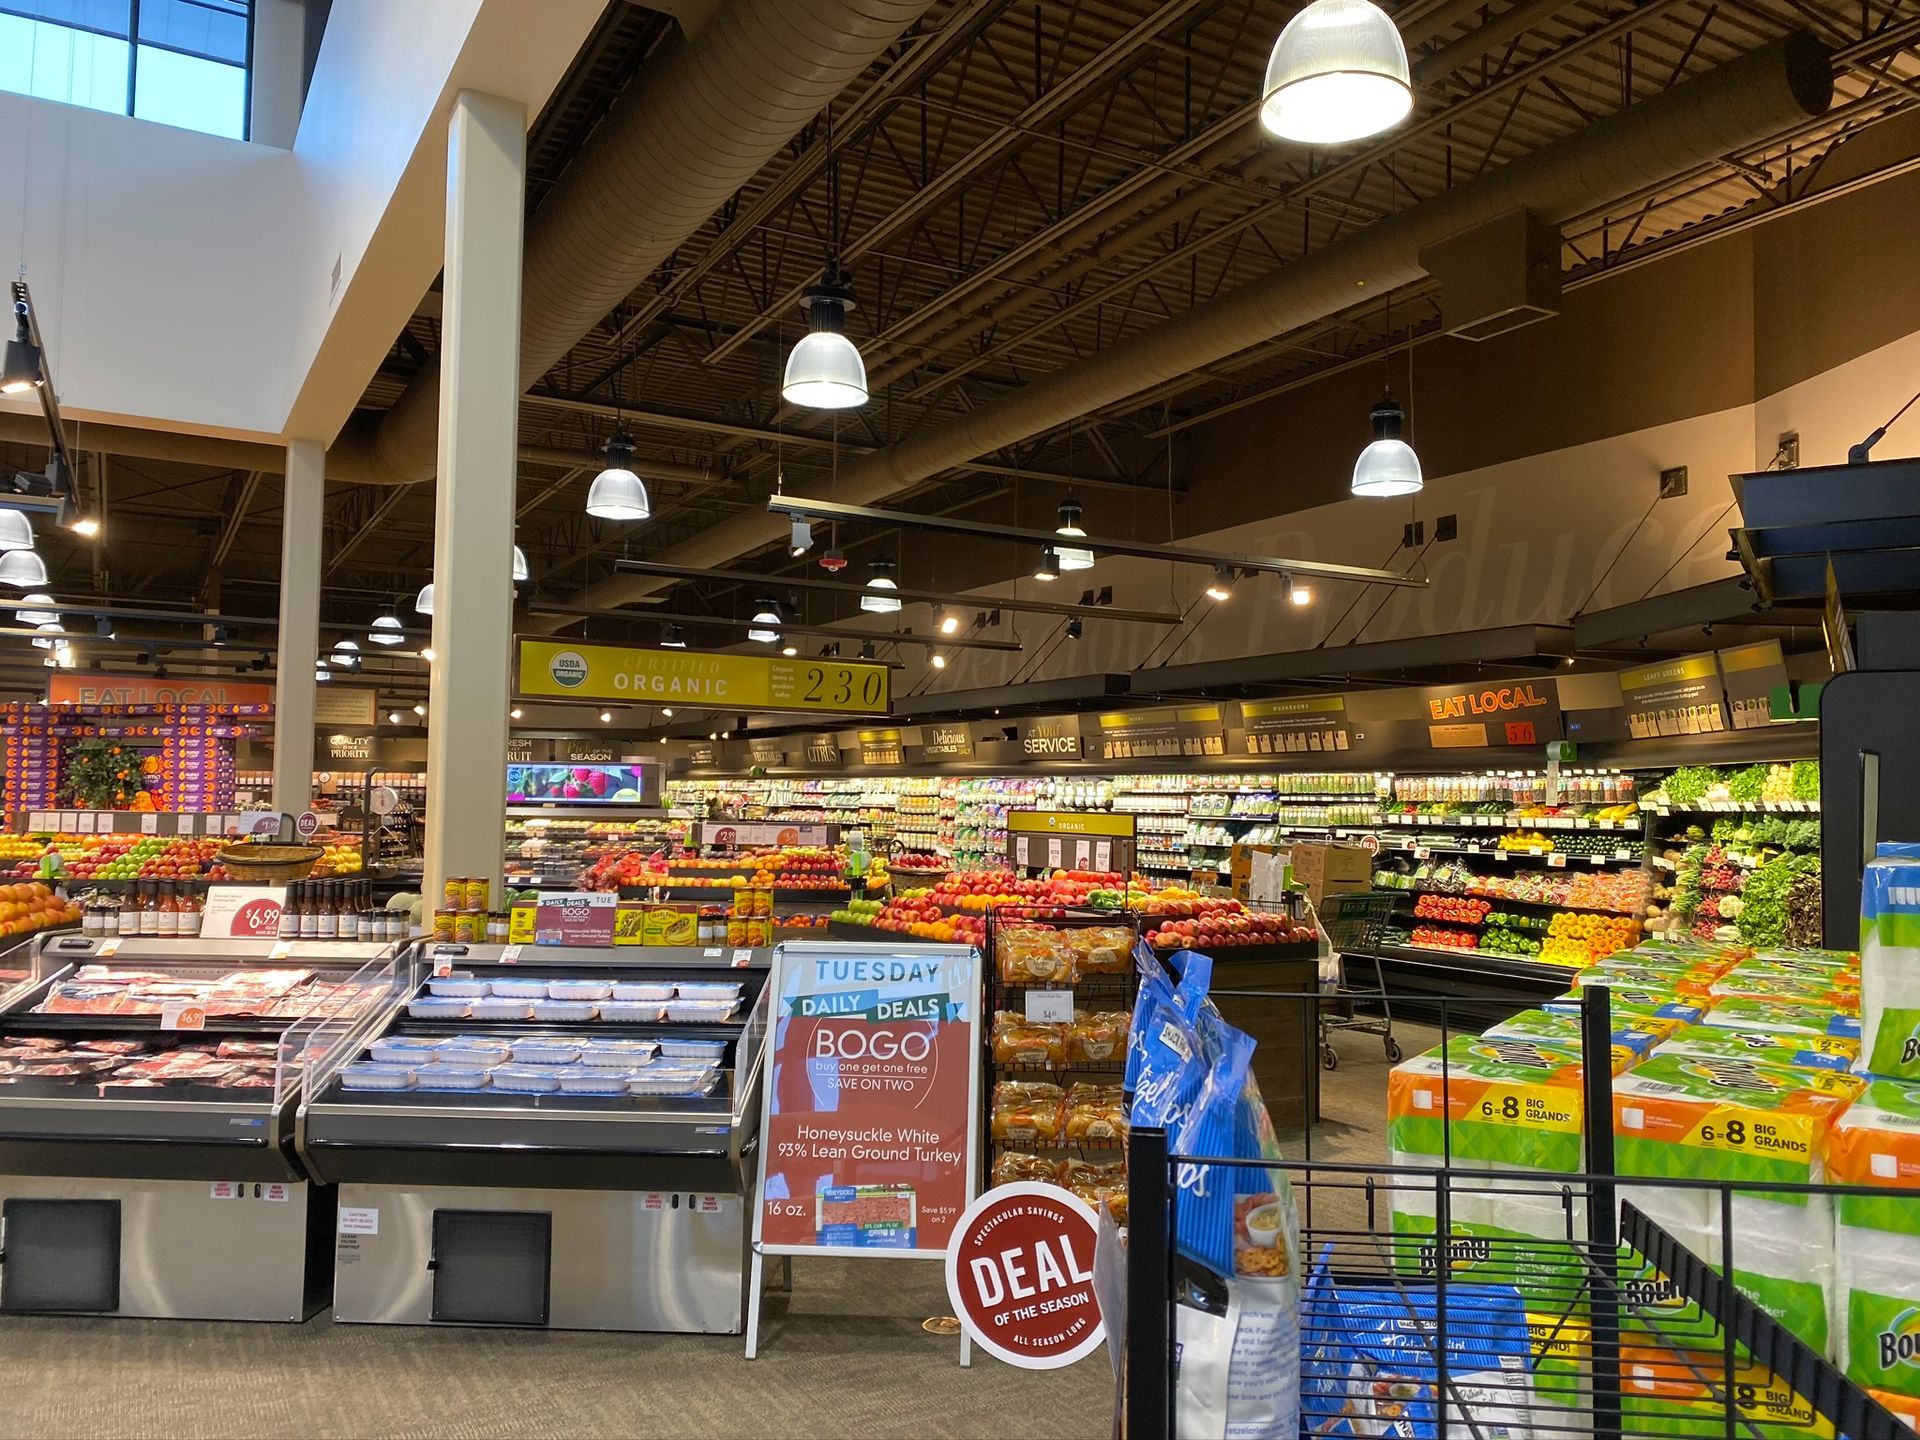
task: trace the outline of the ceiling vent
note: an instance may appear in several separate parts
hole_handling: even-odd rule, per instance
[[[1474,341],[1489,339],[1559,313],[1561,290],[1561,236],[1558,228],[1523,210],[1515,210],[1419,252],[1420,265],[1440,283],[1443,328],[1448,334]]]

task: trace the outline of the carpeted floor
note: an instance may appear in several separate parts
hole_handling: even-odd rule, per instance
[[[958,1339],[928,1335],[919,1322],[948,1310],[938,1266],[822,1259],[795,1263],[795,1296],[769,1300],[760,1359],[745,1361],[739,1338],[341,1326],[322,1316],[302,1326],[36,1318],[0,1319],[0,1437],[193,1437],[566,1437],[969,1437],[1040,1431],[1059,1440],[1110,1435],[1112,1374],[1105,1350],[1064,1371],[1021,1372],[979,1353],[970,1371],[958,1367]],[[1316,1160],[1381,1160],[1386,1064],[1377,1039],[1341,1037],[1341,1068],[1324,1076],[1323,1117],[1312,1142]],[[1429,1032],[1403,1025],[1399,1037],[1409,1055],[1431,1044]]]

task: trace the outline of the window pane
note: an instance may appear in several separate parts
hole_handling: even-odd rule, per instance
[[[139,11],[139,41],[236,65],[246,64],[248,0],[141,0]],[[14,0],[0,0],[2,5]]]
[[[244,137],[246,74],[242,68],[144,45],[139,47],[134,114],[139,118],[236,139]]]
[[[0,89],[100,110],[125,114],[129,49],[125,41],[0,12]]]

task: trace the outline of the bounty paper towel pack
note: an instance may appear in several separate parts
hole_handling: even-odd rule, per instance
[[[1834,1357],[1850,1379],[1865,1386],[1920,1398],[1920,1082],[1874,1081],[1835,1123],[1829,1144],[1829,1174],[1834,1184],[1885,1187],[1886,1195],[1837,1197],[1835,1246],[1838,1290]]]
[[[1861,912],[1861,1001],[1862,1049],[1858,1068],[1873,1075],[1904,1080],[1920,1080],[1920,861],[1904,855],[1891,855],[1883,852],[1865,867],[1862,879]]]

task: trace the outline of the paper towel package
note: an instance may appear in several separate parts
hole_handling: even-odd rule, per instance
[[[1920,1398],[1920,1083],[1875,1080],[1836,1122],[1829,1143],[1829,1174],[1835,1184],[1884,1187],[1887,1195],[1840,1196],[1836,1203],[1836,1258],[1839,1288],[1834,1356],[1850,1379],[1867,1386]]]
[[[1581,1023],[1578,1016],[1536,1009],[1522,1012],[1484,1030],[1483,1039],[1505,1038],[1542,1041],[1578,1050],[1581,1042]],[[1642,1027],[1630,1016],[1615,1017],[1611,1041],[1613,1074],[1621,1073],[1645,1057],[1669,1030],[1664,1022],[1650,1022]]]
[[[1695,1055],[1725,1058],[1748,1058],[1764,1064],[1845,1073],[1850,1071],[1859,1049],[1857,1041],[1834,1036],[1797,1034],[1785,1031],[1725,1029],[1702,1025],[1684,1027],[1659,1042],[1656,1053]]]
[[[1864,1040],[1858,1068],[1874,1075],[1906,1080],[1920,1079],[1920,861],[1883,854],[1865,866],[1862,879],[1861,914],[1861,1017]]]

